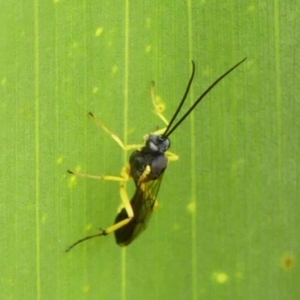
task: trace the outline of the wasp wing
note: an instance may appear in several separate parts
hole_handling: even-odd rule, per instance
[[[134,213],[134,217],[129,223],[115,231],[115,236],[117,244],[121,246],[126,246],[132,242],[140,233],[146,229],[146,227],[154,208],[161,183],[162,182],[163,174],[161,174],[157,179],[148,181],[144,183],[139,184],[136,189],[135,193],[130,202]],[[124,207],[118,214],[115,220],[115,224],[129,217]]]

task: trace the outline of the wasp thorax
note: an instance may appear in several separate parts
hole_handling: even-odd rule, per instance
[[[146,148],[152,152],[153,153],[163,153],[167,151],[169,149],[170,145],[170,141],[169,139],[164,137],[161,135],[150,134],[147,139],[146,142]]]

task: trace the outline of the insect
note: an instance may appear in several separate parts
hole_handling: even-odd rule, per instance
[[[111,131],[91,112],[89,114],[125,151],[135,149],[130,156],[128,165],[123,168],[120,176],[98,176],[73,172],[68,169],[68,173],[78,176],[103,180],[116,181],[120,183],[120,194],[123,207],[116,217],[113,225],[101,230],[97,234],[90,235],[78,240],[65,250],[67,252],[80,243],[89,239],[110,234],[114,231],[117,244],[121,246],[127,246],[145,229],[154,209],[161,182],[169,160],[174,160],[178,159],[177,155],[169,152],[170,144],[170,136],[195,108],[206,95],[224,78],[246,60],[246,57],[228,70],[211,84],[199,97],[180,119],[174,124],[175,120],[187,98],[195,73],[195,64],[192,60],[192,72],[182,99],[169,123],[168,123],[163,115],[159,110],[152,94],[152,100],[156,110],[157,115],[167,124],[166,128],[158,130],[146,136],[144,145],[124,145],[120,138]],[[135,192],[131,199],[129,198],[126,187],[126,182],[132,178],[135,185]],[[152,85],[152,92],[154,87],[154,82]]]

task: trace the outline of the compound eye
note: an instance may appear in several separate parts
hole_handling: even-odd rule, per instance
[[[149,140],[148,144],[148,148],[149,147],[151,151],[156,152],[158,151],[158,147],[157,146],[153,141]]]
[[[164,144],[163,142],[164,145],[164,150],[165,148],[164,152],[165,151],[170,148],[170,141],[171,140],[168,139],[164,140]]]

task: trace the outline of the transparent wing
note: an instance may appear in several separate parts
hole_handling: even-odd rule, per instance
[[[115,231],[116,242],[121,246],[125,246],[131,243],[141,232],[145,230],[150,217],[152,214],[163,177],[162,173],[158,179],[149,181],[145,183],[140,184],[137,188],[134,195],[131,200],[131,205],[133,209],[134,215],[133,219],[126,225],[122,227]],[[115,223],[122,221],[128,217],[126,210],[123,208],[116,218]]]

